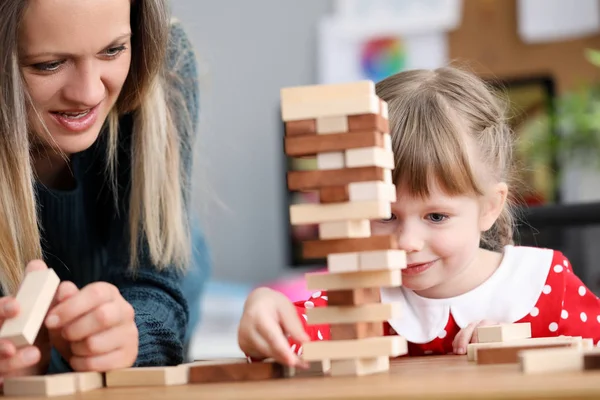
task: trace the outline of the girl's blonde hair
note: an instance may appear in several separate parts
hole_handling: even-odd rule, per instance
[[[118,123],[120,116],[131,112],[134,120],[131,165],[120,168],[131,168],[131,187],[129,203],[130,264],[133,269],[137,266],[139,249],[146,240],[150,259],[161,269],[171,265],[184,269],[190,258],[189,232],[184,203],[184,191],[187,187],[181,167],[180,146],[187,141],[180,136],[191,133],[188,128],[177,131],[172,112],[175,107],[182,112],[182,94],[174,92],[167,83],[172,78],[164,68],[170,28],[170,14],[165,0],[131,1],[132,59],[130,71],[118,100],[106,121],[106,131],[108,146],[107,168],[109,179],[116,197],[117,151],[119,140]],[[24,267],[30,260],[42,258],[40,230],[33,187],[34,179],[28,134],[28,109],[33,106],[20,71],[18,47],[18,28],[27,4],[27,0],[0,1],[0,271],[1,286],[5,294],[14,293],[22,280]],[[183,126],[189,128],[193,122],[187,120]]]
[[[434,70],[412,70],[399,73],[383,80],[376,85],[377,94],[388,103],[391,134],[395,159],[394,182],[408,190],[413,196],[424,197],[429,196],[430,184],[435,181],[448,195],[462,195],[467,194],[484,195],[484,181],[505,182],[511,187],[512,179],[512,157],[513,137],[505,116],[505,105],[481,79],[469,72],[452,67],[445,67]],[[492,228],[482,234],[481,247],[500,251],[504,245],[513,243],[514,217],[514,199],[509,189],[509,197],[503,210]],[[465,132],[475,146],[475,152],[469,150]],[[474,153],[480,158],[475,166],[470,157]]]

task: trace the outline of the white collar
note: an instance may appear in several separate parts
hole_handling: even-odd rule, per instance
[[[387,321],[397,333],[413,343],[429,343],[438,336],[443,337],[450,313],[460,328],[464,328],[470,323],[487,319],[500,323],[512,323],[521,319],[531,311],[537,302],[545,284],[554,254],[553,250],[528,247],[508,246],[504,247],[503,258],[497,270],[483,283],[469,292],[448,299],[431,299],[422,297],[405,287],[381,288],[381,302],[400,302],[402,317]]]

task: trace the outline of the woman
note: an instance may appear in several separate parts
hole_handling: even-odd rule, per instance
[[[191,45],[179,24],[170,23],[166,0],[55,0],[13,0],[0,3],[0,90],[0,282],[3,294],[0,321],[18,315],[19,307],[13,297],[26,271],[52,267],[62,280],[35,345],[17,348],[7,341],[0,341],[0,376],[92,370],[101,371],[132,366],[171,365],[181,363],[189,310],[179,283],[190,261],[188,207],[192,149],[198,109],[196,65]]]

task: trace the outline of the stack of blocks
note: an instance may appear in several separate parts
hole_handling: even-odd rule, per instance
[[[401,285],[401,269],[406,267],[406,254],[398,248],[393,235],[371,235],[370,220],[390,218],[391,214],[391,203],[396,201],[396,188],[392,181],[394,162],[389,126],[387,104],[375,94],[375,84],[369,80],[349,83],[290,87],[281,89],[281,104],[282,118],[285,123],[285,154],[290,157],[316,158],[316,169],[305,171],[288,171],[287,182],[290,191],[318,191],[319,204],[295,204],[290,206],[290,221],[292,225],[318,225],[319,239],[303,242],[303,257],[307,259],[327,259],[327,273],[307,273],[306,278],[308,290],[328,290],[328,307],[307,308],[307,324],[329,324],[331,328],[330,341],[314,341],[303,345],[302,358],[307,361],[329,361],[331,375],[366,375],[389,370],[389,358],[408,353],[406,340],[400,336],[383,337],[383,321],[399,317],[401,311],[398,303],[381,304],[380,287],[396,287]]]
[[[473,343],[468,346],[467,356],[470,361],[476,361],[479,365],[498,364],[518,364],[521,372],[528,374],[547,372],[569,371],[600,368],[600,353],[598,349],[593,349],[593,340],[580,337],[564,336],[532,338],[530,323],[513,323],[479,327],[477,331],[478,343]]]

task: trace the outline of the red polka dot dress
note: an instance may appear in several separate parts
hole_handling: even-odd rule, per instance
[[[562,253],[555,250],[526,247],[506,246],[501,264],[491,277],[473,290],[458,296],[446,299],[431,299],[420,297],[412,291],[402,287],[381,289],[382,302],[400,302],[403,314],[400,318],[384,322],[384,335],[400,335],[407,339],[410,356],[453,353],[452,342],[457,333],[472,322],[487,320],[505,323],[530,322],[532,330],[532,337],[567,336],[579,336],[593,339],[594,344],[600,346],[600,299],[586,287],[574,273],[568,260]],[[327,292],[315,292],[309,300],[294,303],[311,340],[328,340],[330,336],[329,325],[307,325],[306,308],[325,306],[327,302]],[[303,348],[297,343],[290,341],[291,348],[300,355]]]

